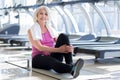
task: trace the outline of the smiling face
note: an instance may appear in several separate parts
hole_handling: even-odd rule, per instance
[[[37,21],[40,23],[46,23],[48,19],[48,14],[45,8],[41,8],[38,13],[37,16]]]

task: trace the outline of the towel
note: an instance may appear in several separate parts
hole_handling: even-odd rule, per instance
[[[35,22],[31,28],[30,28],[32,36],[34,40],[42,40],[42,34],[40,25],[36,22],[36,24]],[[49,31],[51,36],[52,36],[52,38],[58,37],[58,32],[52,27],[50,23],[47,23],[46,26],[48,30]]]

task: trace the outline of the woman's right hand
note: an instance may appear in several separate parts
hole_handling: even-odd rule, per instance
[[[65,45],[63,45],[59,47],[59,52],[64,53],[72,52],[73,51],[73,47],[71,46]]]

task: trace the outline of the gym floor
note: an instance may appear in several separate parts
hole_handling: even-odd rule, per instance
[[[26,69],[28,61],[28,58],[30,58],[31,50],[24,50],[24,48],[22,47],[11,47],[1,44],[0,47],[0,80],[31,80],[57,80],[59,79],[42,74],[41,74],[37,72]],[[81,71],[80,70],[80,74],[76,79],[70,78],[69,74],[63,74],[65,75],[58,74],[56,74],[60,76],[58,77],[61,77],[61,80],[120,80],[120,59],[118,58],[113,58],[101,60],[97,61],[99,62],[94,62],[95,57],[92,55],[90,55],[82,53],[79,53],[75,56],[73,56],[74,62],[79,58],[80,58],[84,59],[84,65]],[[48,74],[49,72],[50,71],[46,72],[42,72]],[[52,75],[55,76],[56,78],[56,75]],[[8,63],[9,62],[11,63]]]

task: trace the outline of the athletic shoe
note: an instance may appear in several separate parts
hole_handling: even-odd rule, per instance
[[[83,67],[84,61],[82,59],[78,59],[77,61],[73,66],[73,71],[71,73],[74,79],[75,78],[79,76],[79,73],[82,67]]]

